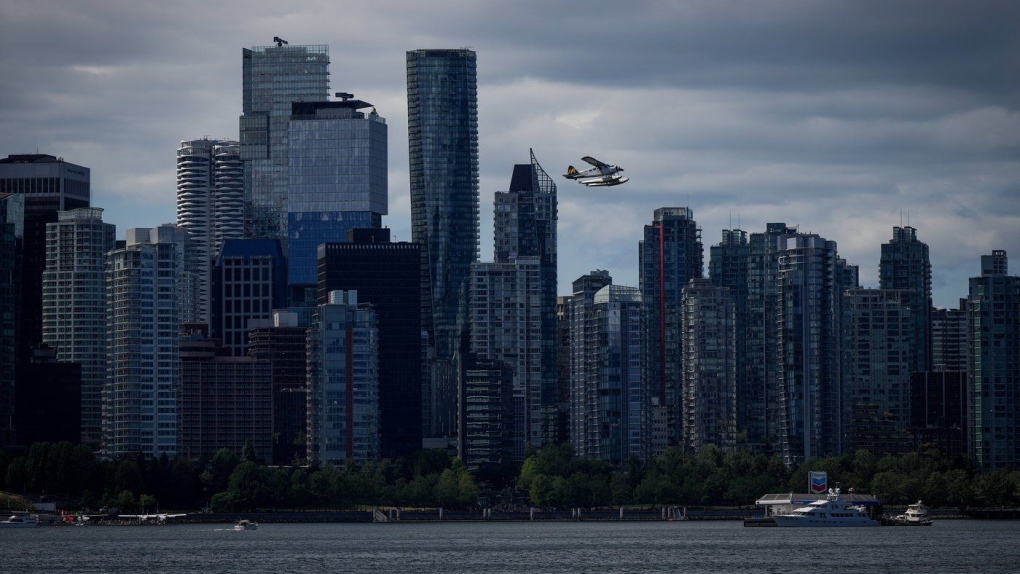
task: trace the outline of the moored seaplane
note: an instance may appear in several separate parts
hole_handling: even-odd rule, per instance
[[[139,523],[146,523],[165,524],[169,518],[177,518],[187,516],[187,514],[179,514],[157,513],[155,514],[122,514],[117,517],[124,519],[137,519]]]
[[[590,156],[585,156],[580,158],[594,167],[581,171],[577,170],[574,166],[568,166],[567,173],[563,176],[568,179],[575,180],[588,187],[611,186],[619,185],[627,182],[630,179],[619,174],[624,169],[616,165],[609,165]]]

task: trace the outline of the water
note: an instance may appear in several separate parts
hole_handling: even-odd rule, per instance
[[[0,572],[13,574],[57,572],[206,573],[231,572],[279,574],[325,572],[559,573],[708,572],[713,573],[760,572],[826,573],[835,571],[908,573],[921,572],[954,572],[1009,573],[1020,571],[1020,545],[1016,545],[1020,522],[943,520],[928,528],[744,528],[739,521],[640,522],[561,522],[382,524],[261,524],[258,530],[235,532],[231,525],[103,526],[0,530]]]

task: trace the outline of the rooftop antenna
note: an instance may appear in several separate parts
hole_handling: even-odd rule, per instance
[[[278,47],[282,47],[282,46],[287,44],[289,43],[285,40],[284,40],[277,36],[276,35],[273,39],[274,42],[276,42]]]
[[[343,101],[346,101],[354,97],[352,93],[342,92],[336,92],[335,97],[339,98]]]

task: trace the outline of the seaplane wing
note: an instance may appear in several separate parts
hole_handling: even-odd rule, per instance
[[[597,168],[605,168],[612,167],[607,164],[590,156],[585,156],[580,159],[586,162]]]

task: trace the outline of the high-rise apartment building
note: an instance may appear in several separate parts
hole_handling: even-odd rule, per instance
[[[736,327],[736,304],[729,288],[714,285],[712,280],[695,278],[690,281],[683,291],[681,325],[683,332],[683,445],[696,452],[711,443],[723,450],[731,450],[736,446],[737,426]]]
[[[16,359],[19,364],[32,362],[32,348],[42,343],[42,277],[46,264],[46,224],[57,221],[57,212],[90,206],[90,169],[47,154],[22,154],[0,159],[0,195],[9,194],[24,196],[23,238],[21,268],[21,291],[18,304],[18,327]]]
[[[767,223],[765,232],[750,234],[747,273],[747,291],[745,303],[744,355],[745,377],[741,386],[743,429],[747,432],[749,444],[760,450],[764,447],[779,448],[781,424],[778,367],[776,363],[778,335],[778,275],[780,238],[796,233],[796,229],[783,223]]]
[[[514,418],[513,369],[504,362],[479,358],[473,353],[463,353],[457,357],[460,386],[458,444],[458,454],[468,470],[474,472],[480,469],[497,470],[513,468],[513,430]]]
[[[332,291],[326,304],[321,304],[308,332],[308,415],[307,434],[309,460],[339,466],[352,462],[362,465],[379,461],[379,332],[376,314],[368,304],[359,305],[356,291]]]
[[[542,355],[543,351],[541,293],[542,289],[541,264],[538,257],[520,257],[505,263],[476,263],[473,267],[470,296],[471,306],[471,351],[480,358],[504,362],[513,370],[514,425],[514,460],[523,461],[529,446],[535,448],[542,446],[552,420],[545,417],[548,412],[542,408],[551,404],[542,401],[544,386],[555,384],[555,372],[543,371]]]
[[[931,269],[928,245],[918,240],[915,227],[893,227],[893,237],[889,242],[882,244],[879,271],[879,285],[881,289],[903,290],[904,303],[909,307],[913,345],[910,355],[910,369],[914,372],[929,371],[932,367],[931,333],[932,315],[932,298]]]
[[[528,447],[537,448],[554,441],[557,433],[555,412],[558,340],[556,310],[556,187],[541,168],[532,151],[530,164],[514,165],[509,191],[496,193],[494,209],[494,262],[473,264],[470,295],[471,317],[471,350],[481,358],[503,361],[514,369],[515,425],[515,460],[523,460]]]
[[[335,291],[357,291],[359,303],[371,304],[378,318],[379,340],[378,400],[379,404],[381,453],[384,458],[407,457],[422,448],[422,374],[421,245],[405,242],[390,242],[389,229],[358,229],[351,232],[351,241],[344,243],[327,243],[319,246],[319,301],[324,304],[329,293]]]
[[[115,225],[102,222],[102,208],[79,208],[58,213],[58,222],[47,224],[47,264],[43,276],[43,339],[56,353],[56,361],[73,362],[81,364],[81,388],[80,407],[82,443],[96,449],[100,448],[102,435],[102,391],[106,381],[107,341],[107,310],[106,271],[107,253],[115,247]],[[64,400],[62,396],[51,400]]]
[[[374,108],[368,113],[359,111],[372,106],[368,102],[352,99],[352,94],[340,93],[341,101],[294,103],[289,128],[289,193],[287,210],[288,224],[288,279],[292,292],[310,287],[314,290],[318,280],[317,264],[318,246],[323,243],[347,241],[348,230],[359,228],[382,228],[381,218],[388,213],[387,156],[387,124]],[[292,301],[302,300],[301,296],[292,294]]]
[[[599,324],[595,315],[594,297],[602,288],[612,284],[612,278],[606,270],[596,270],[575,280],[572,284],[572,294],[566,303],[565,318],[569,326],[569,403],[569,438],[575,449],[576,454],[581,457],[593,457],[597,446],[594,441],[599,430],[595,427],[597,419],[592,416],[597,409],[597,389],[593,383],[597,375],[599,342]]]
[[[639,274],[641,298],[645,307],[645,322],[644,357],[645,378],[651,388],[653,402],[657,407],[666,409],[668,440],[670,445],[680,445],[682,438],[682,386],[683,382],[681,312],[682,290],[692,278],[701,278],[703,274],[703,250],[700,231],[694,219],[692,210],[684,206],[655,209],[653,223],[645,226],[643,239],[639,244]]]
[[[750,249],[746,232],[739,229],[723,229],[720,243],[710,246],[709,277],[713,285],[727,289],[734,303],[734,353],[736,380],[740,387],[736,392],[736,416],[737,432],[747,431],[748,427],[748,420],[759,407],[752,408],[747,399],[754,394],[746,387],[747,378],[746,369],[746,343],[745,339],[746,325],[745,319],[748,289],[748,268]]]
[[[967,299],[961,298],[957,309],[946,309],[938,308],[933,310],[931,327],[932,335],[932,371],[966,372],[967,368]]]
[[[838,258],[836,243],[814,234],[797,234],[780,237],[777,282],[778,355],[773,359],[778,367],[779,397],[781,421],[780,446],[783,457],[789,464],[799,464],[811,458],[842,455],[850,414],[850,403],[841,380],[841,297],[844,290],[857,285],[846,285],[846,262]]]
[[[251,238],[274,238],[283,240],[287,238],[289,167],[289,124],[293,102],[319,102],[327,100],[329,91],[328,45],[291,46],[281,39],[275,45],[254,47],[242,51],[243,113],[239,122],[241,157],[244,167],[245,213],[245,236]]]
[[[1020,277],[1008,275],[1008,263],[1006,250],[995,250],[992,254],[981,256],[982,276],[970,278],[967,308],[968,342],[969,346],[967,376],[969,382],[968,403],[969,426],[968,441],[970,455],[978,468],[984,470],[997,470],[1017,467],[1020,462],[1020,344]]]
[[[210,268],[225,240],[243,238],[244,208],[243,164],[240,159],[240,144],[235,141],[204,138],[203,139],[182,141],[177,153],[177,225],[188,230],[191,235],[191,243],[196,261],[204,262],[203,270],[198,277],[198,295],[199,319],[207,324],[211,321]]]
[[[843,293],[843,384],[853,405],[874,405],[882,419],[893,423],[896,432],[904,433],[910,424],[911,402],[911,380],[917,347],[914,310],[909,304],[909,292],[893,289],[850,289]],[[877,457],[886,453],[873,452]]]
[[[647,460],[649,456],[649,432],[650,426],[649,393],[641,374],[642,307],[640,289],[608,284],[596,293],[593,300],[597,347],[593,377],[585,382],[590,387],[586,394],[592,399],[588,404],[588,445],[592,447],[586,456],[622,466],[632,458]]]
[[[110,456],[141,453],[147,456],[176,455],[178,443],[178,396],[180,381],[180,323],[193,322],[196,307],[194,303],[194,268],[189,259],[189,234],[184,228],[164,224],[156,229],[138,228],[127,230],[125,246],[109,252],[106,275],[107,293],[107,382],[103,395],[103,449]]]
[[[412,241],[421,245],[427,262],[427,286],[423,294],[424,320],[435,354],[431,393],[425,400],[427,434],[434,437],[452,435],[456,427],[456,377],[452,371],[452,357],[467,343],[468,289],[472,264],[479,259],[479,163],[476,53],[468,49],[421,49],[406,52]]]

